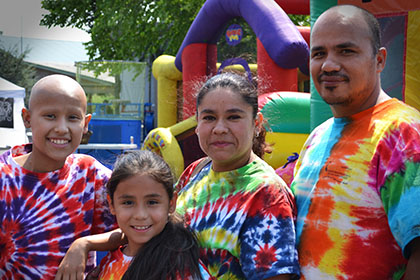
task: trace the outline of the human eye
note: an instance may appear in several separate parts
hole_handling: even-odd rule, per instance
[[[77,121],[81,120],[81,116],[77,115],[70,115],[69,118],[70,121]]]
[[[228,116],[228,119],[231,120],[237,120],[242,118],[241,115],[237,114],[235,114]]]
[[[340,52],[342,55],[350,55],[356,52],[352,49],[346,48],[345,49],[341,49]]]
[[[311,58],[314,59],[320,58],[324,56],[325,54],[325,52],[323,51],[314,51],[312,52],[311,53]]]
[[[206,121],[211,121],[215,120],[215,117],[211,115],[205,115],[201,118]]]
[[[46,118],[48,120],[53,120],[57,117],[53,114],[44,114],[44,118]]]
[[[121,201],[121,204],[125,206],[130,206],[134,204],[135,203],[131,200],[125,200]]]
[[[159,204],[159,201],[157,200],[150,200],[146,203],[148,203],[148,205],[153,206]]]

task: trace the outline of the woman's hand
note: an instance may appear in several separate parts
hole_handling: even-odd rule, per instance
[[[84,274],[86,267],[86,263],[89,251],[88,241],[86,237],[82,237],[74,241],[68,250],[66,254],[60,264],[56,275],[55,280],[84,280]]]

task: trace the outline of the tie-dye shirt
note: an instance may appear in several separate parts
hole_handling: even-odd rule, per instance
[[[129,256],[124,255],[122,251],[124,247],[121,247],[118,249],[108,253],[101,261],[100,265],[100,269],[99,280],[120,280],[128,268],[133,258]],[[201,261],[200,261],[199,265],[202,278],[202,280],[208,280],[212,279],[209,274],[207,270]],[[180,280],[193,280],[192,276],[188,276],[187,273],[183,279],[180,275],[178,278]]]
[[[100,267],[100,272],[99,276],[98,276],[100,280],[120,280],[128,268],[133,258],[134,257],[124,255],[122,251],[124,247],[120,247],[119,249],[110,252],[101,260]]]
[[[213,172],[210,161],[197,175],[190,176],[200,160],[193,163],[184,171],[177,185],[179,192],[177,203],[177,211],[184,216],[187,223],[196,233],[201,247],[201,259],[207,267],[211,275],[220,279],[240,279],[261,280],[281,274],[299,274],[299,269],[295,242],[294,209],[293,195],[282,180],[269,165],[259,158],[247,165],[235,170],[226,172]]]
[[[420,236],[420,113],[394,98],[347,118],[333,118],[328,120],[313,131],[304,146],[296,167],[295,179],[292,184],[298,208],[297,228],[298,248],[303,279],[399,279],[405,270],[406,260],[403,256],[407,245],[412,239]]]
[[[32,151],[32,144],[14,147],[0,156],[0,279],[54,279],[58,266],[72,242],[78,237],[104,232],[114,229],[116,225],[113,216],[109,213],[106,202],[105,184],[110,175],[110,170],[90,156],[73,154],[69,156],[61,169],[46,173],[34,173],[23,168],[12,158]],[[94,256],[92,253],[88,265],[91,269],[94,262]]]

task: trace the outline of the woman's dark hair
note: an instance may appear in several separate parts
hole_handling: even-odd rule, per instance
[[[252,113],[254,120],[257,116],[258,110],[258,93],[256,85],[245,76],[237,73],[227,72],[213,76],[207,80],[202,87],[197,91],[196,101],[197,115],[198,113],[198,108],[206,94],[211,91],[220,88],[228,89],[233,92],[238,93],[246,103],[252,107]],[[269,151],[269,148],[265,141],[266,130],[263,124],[261,125],[253,140],[253,152],[260,157],[263,157],[264,153]]]
[[[182,219],[178,214],[174,213],[169,216],[168,222],[160,234],[154,237],[145,244],[141,248],[133,259],[122,279],[136,279],[159,280],[176,279],[178,274],[183,278],[192,275],[194,279],[202,279],[199,267],[199,248],[197,240],[193,232],[185,227]],[[107,184],[107,191],[113,204],[113,196],[119,183],[124,180],[138,174],[146,174],[164,186],[170,201],[174,195],[174,178],[170,168],[166,162],[158,155],[149,151],[143,150],[141,151],[129,151],[119,157],[116,162],[110,179]]]

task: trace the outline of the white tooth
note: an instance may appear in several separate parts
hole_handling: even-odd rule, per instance
[[[135,229],[142,230],[146,229],[150,226],[133,226]]]
[[[68,142],[67,140],[57,139],[53,139],[50,141],[56,144],[64,144]]]

